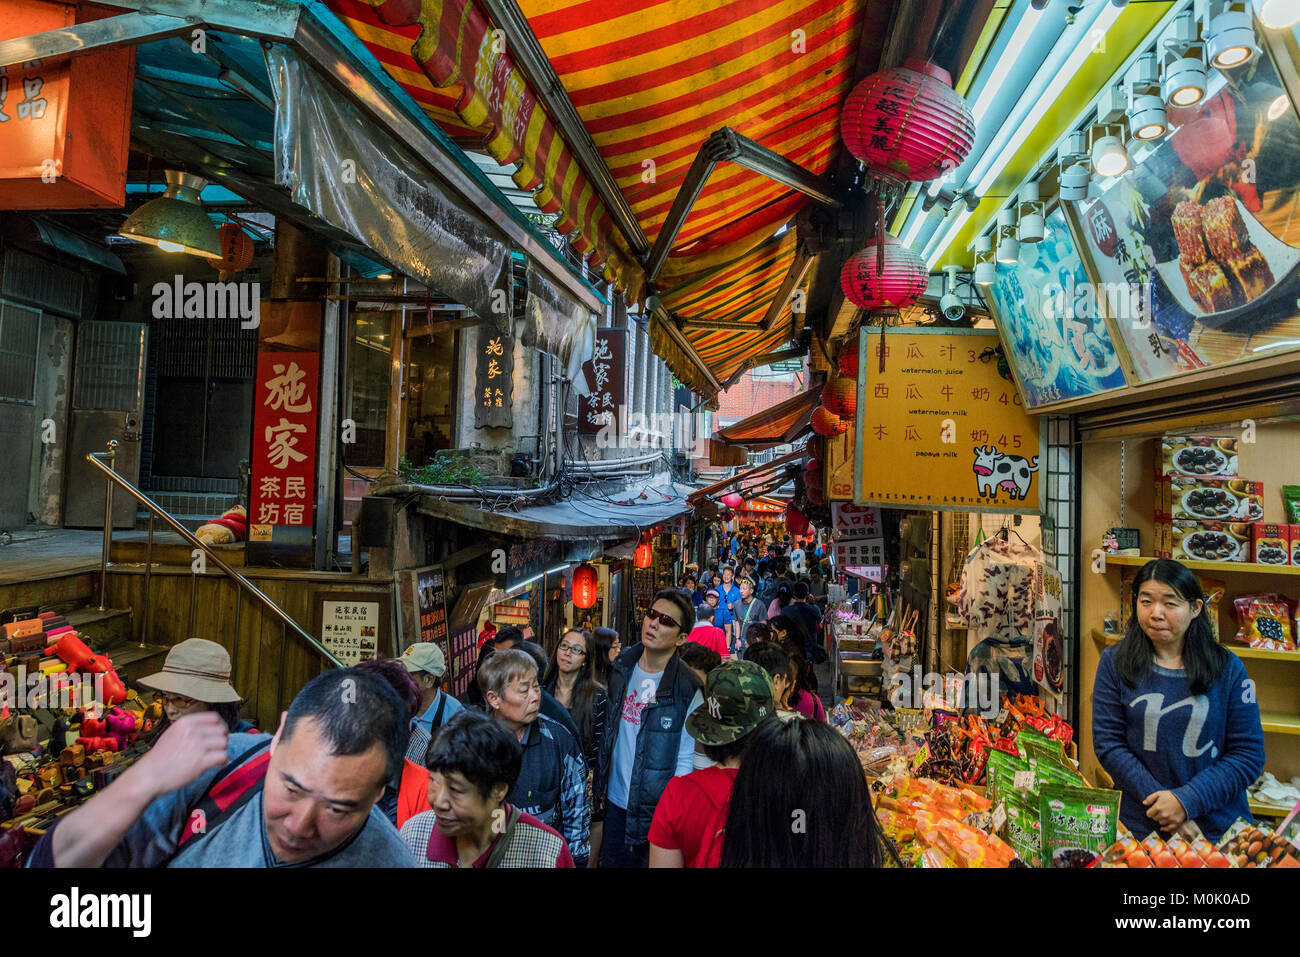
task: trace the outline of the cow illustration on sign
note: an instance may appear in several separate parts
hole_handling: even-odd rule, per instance
[[[1022,500],[1027,498],[1032,481],[1032,473],[1038,471],[1037,456],[1027,460],[1023,457],[1006,455],[993,446],[973,448],[975,459],[973,467],[979,495],[996,498],[1000,490],[1006,490],[1012,498]]]

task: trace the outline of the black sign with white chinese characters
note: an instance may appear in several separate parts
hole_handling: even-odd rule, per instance
[[[616,329],[597,330],[595,337],[593,358],[583,364],[582,368],[591,391],[579,398],[579,433],[597,433],[611,424],[617,433],[621,433],[621,424],[618,420],[625,396],[625,331]]]
[[[483,327],[480,332],[476,367],[475,428],[512,428],[513,339],[503,333]]]

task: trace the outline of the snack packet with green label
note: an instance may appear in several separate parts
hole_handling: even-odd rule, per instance
[[[1086,788],[1045,782],[1039,792],[1041,866],[1048,868],[1081,868],[1089,866],[1116,841],[1120,796],[1120,791]]]
[[[1041,843],[1039,813],[1036,800],[1032,794],[1022,791],[1011,791],[1005,801],[1006,818],[1001,835],[1022,862],[1034,867],[1040,866],[1041,858]]]
[[[1282,493],[1289,523],[1300,523],[1300,485],[1282,485]]]

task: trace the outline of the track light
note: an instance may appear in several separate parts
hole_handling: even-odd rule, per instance
[[[1162,89],[1165,102],[1171,106],[1186,107],[1194,105],[1202,100],[1206,96],[1208,71],[1202,59],[1199,55],[1184,57],[1173,61],[1166,66]]]
[[[1167,124],[1165,106],[1161,97],[1147,93],[1135,95],[1129,114],[1130,128],[1137,140],[1150,140],[1158,138],[1166,132]]]
[[[1291,27],[1300,21],[1300,0],[1253,0],[1254,9],[1257,17],[1266,28],[1273,29],[1282,29]]]
[[[993,240],[988,234],[978,236],[975,242],[975,257],[974,280],[977,285],[984,286],[992,285],[996,278],[996,265],[993,259]]]
[[[1108,134],[1094,142],[1091,153],[1092,166],[1097,174],[1110,177],[1118,176],[1127,170],[1129,162],[1128,155],[1120,138],[1114,135]]]
[[[1207,35],[1207,56],[1211,65],[1220,69],[1234,68],[1247,62],[1260,52],[1255,40],[1253,25],[1249,14],[1242,3],[1230,3],[1216,16],[1211,18]]]
[[[1059,181],[1060,185],[1059,193],[1061,201],[1082,201],[1087,199],[1091,180],[1091,173],[1085,161],[1079,161],[1061,172]]]
[[[1014,208],[1002,209],[998,214],[996,257],[997,264],[1015,265],[1019,257],[1019,243],[1016,237],[1016,212]]]
[[[1019,194],[1017,207],[1018,221],[1017,237],[1020,243],[1036,243],[1042,240],[1045,234],[1045,209],[1041,201],[1038,182],[1030,182],[1023,185]]]

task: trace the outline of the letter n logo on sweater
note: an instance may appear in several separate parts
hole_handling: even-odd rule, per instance
[[[1209,700],[1203,695],[1185,698],[1164,708],[1165,696],[1160,693],[1150,693],[1135,698],[1128,706],[1135,708],[1142,704],[1144,711],[1144,727],[1143,750],[1155,753],[1158,749],[1158,734],[1160,721],[1166,715],[1186,707],[1191,709],[1182,744],[1182,752],[1186,757],[1197,758],[1209,750],[1211,758],[1217,757],[1217,748],[1212,740],[1199,747],[1197,743],[1202,731],[1209,712]]]

